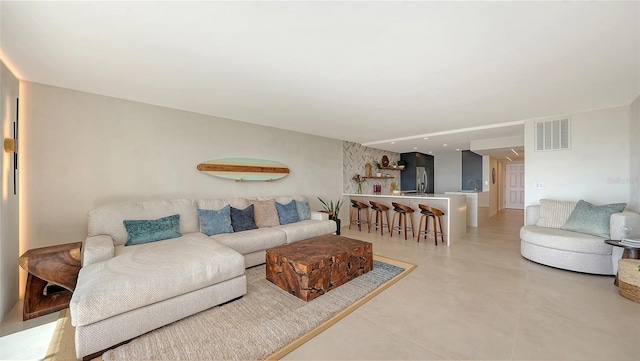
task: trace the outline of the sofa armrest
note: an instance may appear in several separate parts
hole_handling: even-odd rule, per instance
[[[100,235],[96,236],[91,236],[86,238],[83,245],[83,252],[82,263],[83,267],[95,263],[101,262],[110,259],[114,257],[114,242],[111,236],[105,235]]]
[[[328,220],[329,218],[328,213],[320,212],[311,212],[311,219],[314,220]]]
[[[525,216],[525,225],[536,225],[540,217],[540,205],[530,205],[526,207]]]
[[[612,214],[610,220],[610,238],[614,240],[619,240],[625,237],[625,228],[629,229],[630,233],[626,236],[635,238],[640,237],[640,214],[634,212],[628,211],[624,211],[624,212]]]

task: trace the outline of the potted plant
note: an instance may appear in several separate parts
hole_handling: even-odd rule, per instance
[[[372,163],[375,167],[377,171],[375,175],[377,177],[381,177],[382,175],[381,171],[382,165],[381,163],[377,161],[373,161]]]
[[[397,162],[397,166],[402,169],[405,167],[406,163],[404,160],[398,160]]]
[[[332,200],[328,203],[319,197],[317,197],[321,203],[324,209],[324,213],[328,213],[330,219],[335,221],[337,226],[336,235],[340,235],[340,230],[341,222],[339,218],[339,214],[340,208],[343,203],[343,199],[339,199],[335,202]]]

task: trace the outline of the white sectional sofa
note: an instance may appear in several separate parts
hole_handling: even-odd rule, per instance
[[[309,218],[292,223],[229,233],[221,233],[208,236],[202,233],[198,209],[217,210],[228,205],[242,210],[252,204],[287,203],[293,200],[304,202],[304,198],[299,196],[257,198],[160,200],[134,203],[119,203],[102,206],[89,211],[88,236],[83,245],[83,263],[70,304],[71,319],[75,329],[76,356],[84,358],[162,326],[209,308],[240,297],[246,293],[245,268],[265,263],[265,249],[337,231],[336,223],[320,212],[309,212]],[[179,237],[126,246],[132,240],[123,222],[134,220],[157,220],[164,217],[179,219]]]
[[[544,216],[553,218],[541,227],[541,205],[532,205],[526,207],[525,225],[520,229],[521,247],[521,255],[525,258],[538,263],[558,268],[586,273],[606,275],[615,275],[617,271],[617,264],[622,255],[623,249],[619,247],[614,247],[604,242],[607,238],[619,240],[625,236],[625,230],[640,230],[640,214],[628,211],[612,214],[609,221],[609,235],[605,237],[562,229],[571,212],[572,207],[578,202],[564,202],[570,207],[564,212],[548,212]]]

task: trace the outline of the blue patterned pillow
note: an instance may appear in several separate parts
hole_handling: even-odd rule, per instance
[[[309,200],[299,201],[296,200],[296,207],[298,215],[299,220],[309,220],[311,217],[310,207],[308,201]]]
[[[612,214],[621,212],[626,208],[626,203],[618,203],[599,206],[595,206],[581,199],[576,205],[573,211],[564,225],[562,229],[598,236],[604,238],[610,238],[610,219]]]
[[[283,205],[277,202],[275,204],[280,222],[281,225],[299,222],[298,213],[296,207],[296,201],[293,200],[288,203],[289,204]]]
[[[238,232],[247,230],[256,229],[258,228],[254,220],[254,207],[255,206],[251,205],[246,208],[241,210],[230,206],[230,214],[232,226],[234,232]]]
[[[135,245],[140,244],[174,238],[181,237],[180,228],[180,214],[176,214],[171,216],[161,218],[154,220],[124,220],[123,223],[128,233],[128,237],[125,246]]]
[[[226,205],[226,206],[217,211],[215,210],[198,209],[198,214],[200,222],[200,231],[208,236],[224,233],[232,233],[233,229],[230,216],[230,205]]]

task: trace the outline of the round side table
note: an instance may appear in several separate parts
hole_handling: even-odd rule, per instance
[[[624,249],[621,259],[640,259],[640,248],[638,247],[630,246],[625,244],[621,244],[619,240],[605,240],[604,242],[613,246],[625,248]],[[618,286],[618,277],[617,274],[614,281],[614,285]]]

